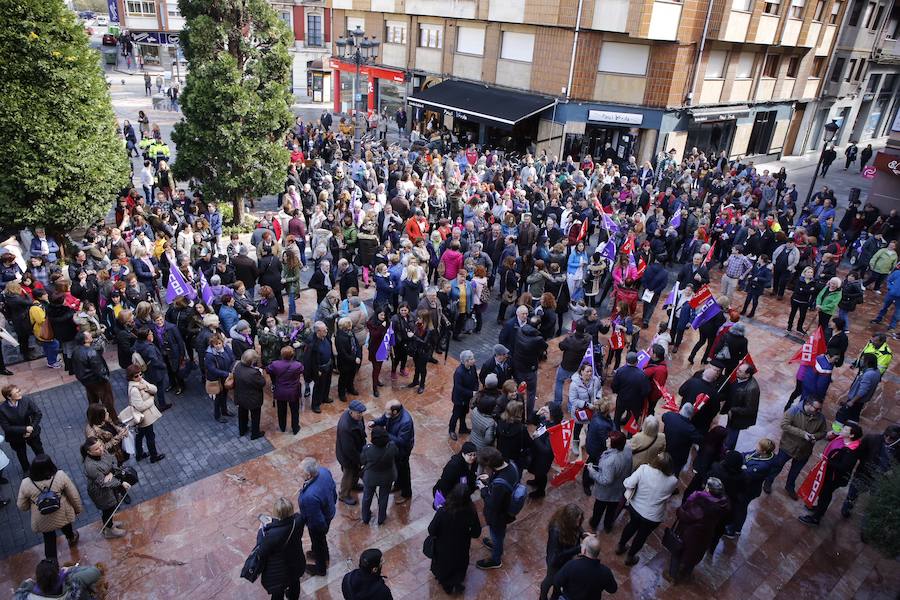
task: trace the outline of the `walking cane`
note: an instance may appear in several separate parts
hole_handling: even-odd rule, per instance
[[[121,498],[107,521],[103,524],[102,530],[106,529],[112,521],[114,516],[120,507],[122,503],[128,495],[127,489],[125,493]]]

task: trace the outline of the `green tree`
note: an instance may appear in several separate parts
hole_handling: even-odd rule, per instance
[[[43,225],[57,233],[93,222],[107,214],[118,191],[128,184],[128,162],[122,139],[118,136],[115,116],[97,52],[90,48],[88,38],[72,12],[64,7],[62,0],[0,0],[0,116],[0,151],[6,164],[0,173],[0,225],[16,227]]]
[[[291,60],[288,50],[293,35],[265,0],[179,0],[180,11],[187,20],[181,38],[189,70],[181,102],[184,119],[175,126],[172,137],[178,152],[174,168],[175,175],[182,180],[194,178],[206,198],[231,201],[235,223],[242,222],[244,198],[275,192],[282,184],[289,161],[289,154],[282,141],[291,124],[289,81]]]

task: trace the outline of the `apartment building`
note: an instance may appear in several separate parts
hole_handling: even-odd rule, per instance
[[[662,150],[698,147],[732,156],[781,154],[793,150],[809,112],[807,105],[817,102],[848,1],[840,0],[331,0],[335,38],[358,27],[383,42],[377,66],[365,75],[369,109],[389,108],[407,97],[411,116],[434,119],[436,112],[445,123],[479,141],[494,142],[508,135],[558,154],[635,156],[644,161]],[[335,110],[349,110],[349,94],[342,90],[343,69],[335,78]],[[489,100],[480,99],[479,87],[491,91]]]
[[[862,142],[887,135],[898,109],[900,84],[900,6],[893,0],[853,0],[844,18],[829,70],[816,111],[822,114],[817,123],[834,120],[841,125],[837,140],[839,146],[851,141]],[[811,136],[805,147],[815,150],[820,136]]]
[[[272,6],[294,35],[294,43],[290,50],[293,62],[291,87],[294,94],[320,102],[331,102],[331,80],[332,72],[328,62],[331,51],[331,9],[327,7],[324,0],[272,0]],[[177,0],[110,0],[110,7],[117,6],[117,11],[109,10],[111,23],[117,17],[121,28],[131,33],[145,65],[171,71],[175,70],[176,57],[182,61],[182,74],[185,66],[179,47],[179,34],[184,25],[184,19],[180,13]]]

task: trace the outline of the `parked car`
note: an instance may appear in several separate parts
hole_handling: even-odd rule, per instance
[[[96,17],[96,25],[101,26],[107,26],[109,25],[109,21],[107,16],[100,16]]]
[[[108,33],[104,33],[102,37],[102,45],[105,46],[113,46],[113,47],[117,45],[117,38],[113,35]]]

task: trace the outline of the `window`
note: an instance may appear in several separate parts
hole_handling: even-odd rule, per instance
[[[882,74],[873,74],[869,79],[867,87],[867,92],[872,93],[876,92],[881,81]]]
[[[839,14],[842,6],[842,2],[838,1],[833,3],[831,13],[829,20],[829,24],[837,24]]]
[[[877,9],[871,24],[867,28],[874,31],[878,29],[881,20],[884,12],[885,6],[880,4]]]
[[[802,19],[805,6],[805,0],[791,0],[790,10],[789,14],[791,18]]]
[[[419,24],[419,47],[439,49],[443,48],[442,30],[442,26],[433,24]]]
[[[724,79],[728,53],[725,51],[710,51],[705,75],[705,79]]]
[[[284,22],[288,29],[293,29],[292,16],[292,11],[288,10],[279,10],[278,13],[279,18]]]
[[[180,8],[175,0],[170,0],[167,4],[167,13],[170,18],[181,18]]]
[[[853,75],[857,65],[859,59],[850,59],[849,64],[849,68],[847,72],[846,76],[844,80],[845,82],[849,82],[853,79]]]
[[[321,47],[324,45],[323,30],[323,19],[322,15],[314,14],[307,14],[306,46],[317,47]]]
[[[457,27],[457,52],[459,53],[482,56],[484,51],[485,30],[481,28],[465,27]]]
[[[866,3],[860,0],[854,2],[851,8],[851,12],[849,16],[848,26],[858,26],[863,8],[865,7]],[[873,3],[869,3],[870,6]]]
[[[613,42],[603,42],[601,49],[598,71],[616,73],[631,75],[646,75],[649,58],[650,46]]]
[[[883,85],[882,84],[881,93],[890,93],[893,91],[899,76],[897,73],[885,74]]]
[[[732,10],[744,12],[751,12],[753,5],[753,0],[732,0]]]
[[[151,0],[126,0],[126,12],[131,15],[140,16],[156,16],[156,8],[155,1]]]
[[[814,13],[813,20],[817,22],[821,22],[823,16],[825,4],[824,0],[818,0],[816,4]]]
[[[816,57],[813,59],[813,63],[812,70],[810,76],[816,78],[822,78],[827,65],[826,61],[826,57]]]
[[[840,81],[846,63],[846,59],[842,57],[836,58],[830,80],[831,82],[836,83]]]
[[[735,74],[736,79],[751,79],[753,76],[753,71],[755,55],[750,52],[742,52],[739,57]]]
[[[876,3],[874,2],[868,2],[866,5],[866,9],[862,19],[864,26],[868,28],[873,15],[875,11]]]
[[[365,22],[363,18],[355,17],[346,17],[346,29],[347,33],[353,32],[358,28],[364,31],[365,29]]]
[[[768,55],[765,60],[762,77],[773,78],[777,77],[780,60],[780,55]]]
[[[407,44],[407,24],[402,21],[386,21],[386,33],[385,38],[386,42],[396,44]]]
[[[786,75],[789,78],[796,78],[798,74],[800,65],[800,57],[793,56],[789,58]]]
[[[863,77],[864,71],[866,64],[866,59],[860,59],[858,65],[854,79],[856,81],[860,81]]]
[[[500,58],[510,60],[525,62],[532,62],[534,45],[534,34],[505,31],[502,34],[502,38]]]
[[[780,0],[765,0],[764,13],[773,15],[777,15],[779,11],[780,4]]]

